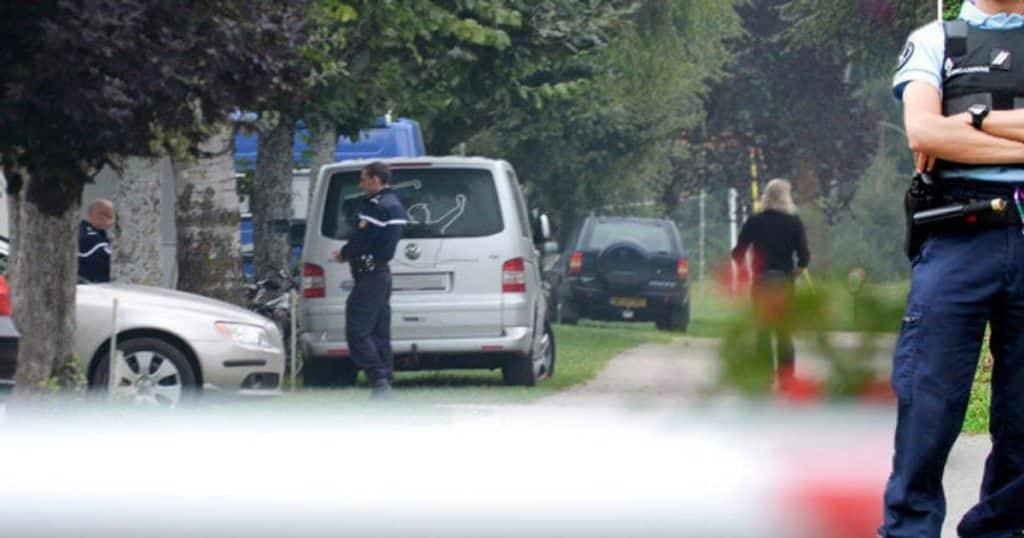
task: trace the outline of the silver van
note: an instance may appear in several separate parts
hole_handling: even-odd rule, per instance
[[[406,157],[382,160],[392,168],[391,185],[406,209],[409,221],[390,266],[393,274],[392,335],[397,370],[501,369],[505,384],[530,386],[554,373],[556,343],[547,318],[547,298],[542,287],[540,256],[535,246],[551,235],[545,215],[532,222],[514,170],[507,161],[459,157]],[[361,169],[371,161],[359,160],[326,165],[319,173],[315,198],[309,210],[303,253],[303,292],[299,346],[303,349],[305,386],[353,385],[358,371],[350,359],[345,337],[345,301],[354,283],[347,264],[336,263],[330,254],[344,245],[356,223],[358,205],[364,193],[357,187]]]

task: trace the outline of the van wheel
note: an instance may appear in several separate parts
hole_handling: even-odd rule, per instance
[[[555,345],[554,336],[549,324],[545,323],[544,331],[540,339],[534,344],[534,348],[529,355],[508,360],[502,367],[503,382],[507,385],[514,386],[534,386],[538,380],[549,377],[553,374],[555,361]]]
[[[554,334],[549,323],[545,323],[545,332],[539,345],[540,351],[543,355],[542,367],[543,369],[541,373],[543,379],[549,379],[553,377],[555,370],[557,356],[555,338]]]
[[[305,361],[302,368],[303,386],[311,388],[346,387],[352,387],[356,382],[358,370],[349,358],[329,357],[311,357]]]

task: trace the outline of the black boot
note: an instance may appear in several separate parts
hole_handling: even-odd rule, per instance
[[[371,400],[393,400],[395,396],[389,379],[385,378],[376,380],[372,383],[371,394]]]

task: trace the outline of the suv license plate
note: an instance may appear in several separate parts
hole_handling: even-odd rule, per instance
[[[613,297],[611,299],[611,305],[624,308],[645,308],[647,305],[647,300],[644,298]]]

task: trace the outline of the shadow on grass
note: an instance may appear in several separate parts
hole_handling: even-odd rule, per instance
[[[505,387],[500,372],[484,371],[479,372],[439,371],[423,371],[419,372],[398,372],[395,377],[394,388],[399,389],[440,388],[468,388]]]

